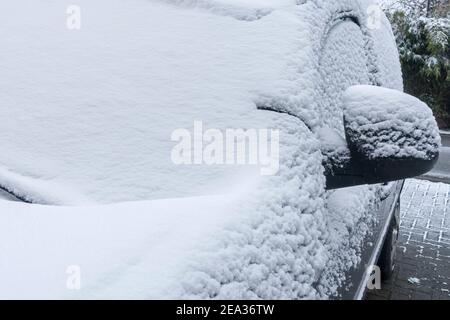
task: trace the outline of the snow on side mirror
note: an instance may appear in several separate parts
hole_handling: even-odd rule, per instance
[[[327,189],[333,189],[364,184],[373,184],[399,180],[421,175],[431,170],[437,161],[439,156],[440,138],[438,126],[431,110],[426,104],[414,97],[399,91],[373,86],[362,85],[350,87],[344,94],[343,100],[344,114],[344,124],[347,143],[350,151],[350,157],[347,161],[327,170]]]

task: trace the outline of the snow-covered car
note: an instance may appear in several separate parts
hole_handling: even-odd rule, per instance
[[[429,171],[438,157],[439,135],[433,115],[425,104],[403,93],[401,70],[397,50],[389,22],[372,1],[354,0],[76,0],[70,6],[58,0],[13,0],[0,2],[0,73],[0,190],[0,298],[122,298],[297,299],[362,298],[373,266],[378,262],[384,276],[391,272],[398,224],[399,197],[404,179]],[[242,135],[226,139],[229,132]]]

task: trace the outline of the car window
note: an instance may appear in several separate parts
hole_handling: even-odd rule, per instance
[[[321,107],[324,112],[323,122],[325,126],[330,127],[334,129],[343,136],[343,127],[342,96],[345,90],[351,86],[361,84],[370,84],[368,65],[368,53],[365,47],[365,40],[360,28],[357,24],[350,20],[343,20],[334,25],[325,37],[326,39],[324,44],[320,61],[322,82],[321,83],[322,94],[321,101]]]

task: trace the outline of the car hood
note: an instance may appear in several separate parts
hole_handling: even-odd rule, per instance
[[[0,279],[2,283],[0,294],[1,299],[10,299],[101,298],[142,298],[149,297],[158,298],[169,297],[173,298],[180,295],[179,288],[180,277],[187,266],[207,243],[214,240],[213,234],[220,232],[220,227],[229,224],[236,218],[234,207],[237,199],[223,196],[162,200],[115,204],[102,206],[70,207],[40,206],[0,200],[1,215],[0,220]],[[79,267],[82,274],[81,290],[71,290],[67,283],[71,268]]]

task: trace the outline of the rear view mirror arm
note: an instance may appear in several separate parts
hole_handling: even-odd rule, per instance
[[[439,153],[435,153],[432,158],[428,160],[409,158],[384,158],[372,160],[362,159],[353,153],[349,160],[340,163],[333,161],[331,163],[324,163],[325,168],[326,185],[326,189],[330,190],[360,185],[384,183],[411,178],[424,174],[431,170],[437,162],[439,158]]]

